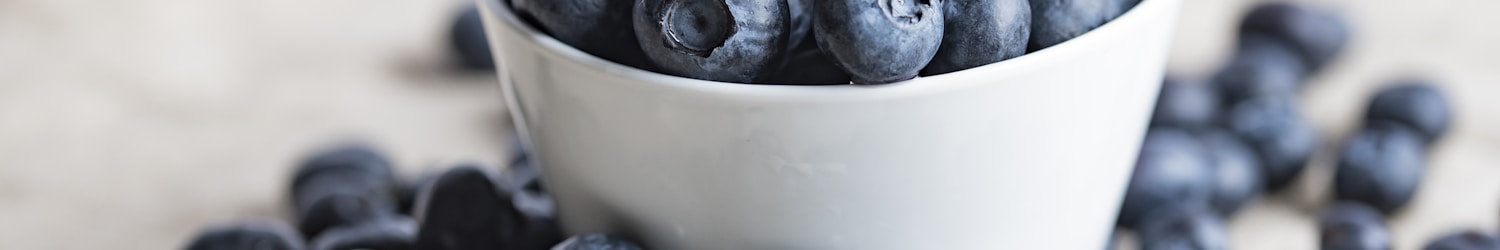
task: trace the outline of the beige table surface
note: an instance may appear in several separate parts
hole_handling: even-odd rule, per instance
[[[447,71],[443,35],[458,1],[352,0],[304,1],[282,0],[240,1],[166,0],[100,1],[66,0],[0,0],[0,249],[177,249],[198,227],[223,220],[285,217],[284,195],[289,167],[310,148],[337,140],[362,139],[382,146],[408,176],[460,161],[501,163],[509,126],[493,76]],[[1439,79],[1458,106],[1456,128],[1435,150],[1427,179],[1412,207],[1392,220],[1399,249],[1412,249],[1444,231],[1466,228],[1493,230],[1500,225],[1500,133],[1500,115],[1491,115],[1500,105],[1500,34],[1493,26],[1500,23],[1500,2],[1480,0],[1409,1],[1387,0],[1305,1],[1342,10],[1356,26],[1353,48],[1305,93],[1305,109],[1328,138],[1323,151],[1334,148],[1352,125],[1376,85],[1396,75],[1415,73]],[[1331,161],[1324,153],[1293,190],[1269,198],[1231,219],[1233,245],[1240,249],[1313,249],[1316,241],[1312,217],[1324,203]],[[1174,73],[1201,77],[1219,66],[1228,53],[1236,21],[1251,0],[1186,0],[1171,62]]]

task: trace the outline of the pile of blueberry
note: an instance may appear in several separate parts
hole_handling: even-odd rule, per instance
[[[1192,82],[1170,77],[1164,81],[1149,131],[1144,140],[1116,225],[1136,232],[1142,249],[1226,249],[1227,234],[1223,220],[1264,193],[1284,189],[1298,177],[1321,142],[1317,130],[1298,112],[1298,95],[1310,78],[1337,56],[1349,39],[1346,24],[1328,12],[1287,3],[1269,3],[1256,6],[1242,19],[1236,53],[1225,67],[1207,82]],[[1390,234],[1384,223],[1385,216],[1396,213],[1409,202],[1420,185],[1430,145],[1441,138],[1452,120],[1446,97],[1431,83],[1418,79],[1402,79],[1380,90],[1368,105],[1361,128],[1342,145],[1333,182],[1334,204],[1326,208],[1320,223],[1322,249],[1391,249]],[[1449,236],[1431,243],[1428,249],[1500,249],[1500,241],[1492,236],[1470,231]]]
[[[290,201],[295,219],[295,228],[280,221],[262,220],[235,222],[211,226],[199,232],[185,248],[193,250],[401,250],[416,249],[433,250],[506,249],[529,250],[547,249],[560,250],[641,250],[641,246],[622,236],[600,233],[576,235],[564,240],[554,220],[554,205],[540,183],[539,172],[523,152],[517,152],[509,172],[503,178],[492,169],[472,164],[458,165],[441,173],[413,180],[398,179],[387,159],[370,147],[361,145],[344,145],[315,153],[298,165],[290,185]]]
[[[538,29],[567,44],[601,58],[640,69],[705,80],[742,83],[817,85],[822,84],[884,84],[967,69],[1013,58],[1069,40],[1108,22],[1136,5],[1140,0],[683,0],[505,0],[518,16]],[[454,27],[455,48],[463,55],[465,64],[475,68],[493,68],[476,13],[466,15]]]

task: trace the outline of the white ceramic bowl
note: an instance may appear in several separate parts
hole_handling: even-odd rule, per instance
[[[1075,39],[1016,59],[953,73],[879,86],[777,86],[712,82],[652,73],[609,62],[576,50],[522,23],[497,0],[479,0],[509,106],[545,173],[545,181],[558,202],[561,223],[568,232],[610,231],[631,234],[655,249],[1100,249],[1107,242],[1163,73],[1180,0],[1147,0],[1117,19]]]

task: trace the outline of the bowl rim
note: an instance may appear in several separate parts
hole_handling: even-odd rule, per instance
[[[1183,0],[1143,0],[1119,16],[1079,36],[1040,50],[1027,53],[1021,56],[973,68],[943,74],[921,77],[893,83],[874,85],[846,84],[820,85],[800,85],[726,82],[695,79],[654,72],[621,64],[598,57],[561,42],[522,21],[503,0],[477,0],[486,24],[488,30],[498,30],[511,33],[527,47],[621,78],[631,79],[627,81],[611,81],[626,84],[642,84],[656,87],[698,92],[716,93],[728,96],[817,97],[827,97],[831,94],[843,94],[889,96],[919,95],[923,93],[957,91],[990,84],[1003,84],[1005,81],[994,81],[952,80],[961,78],[994,79],[1009,79],[1018,74],[1054,64],[1065,63],[1070,59],[1078,57],[1110,42],[1106,38],[1132,31],[1128,25],[1151,21],[1149,15],[1176,15],[1171,7]],[[495,46],[493,51],[499,76],[503,82],[509,79],[509,71],[502,60],[505,49]],[[500,34],[488,34],[492,46],[499,45]],[[1176,25],[1173,17],[1174,22],[1164,25]]]

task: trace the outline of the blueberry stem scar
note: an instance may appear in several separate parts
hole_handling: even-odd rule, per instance
[[[709,57],[715,49],[723,46],[737,31],[736,22],[726,3],[721,0],[683,2],[691,0],[673,0],[662,6],[662,15],[660,20],[666,45],[682,53],[703,57]]]
[[[888,17],[891,17],[902,23],[916,23],[920,21],[923,16],[923,14],[918,7],[911,5],[930,5],[930,0],[882,0],[885,10],[889,13]],[[907,1],[915,2],[912,4],[908,4]]]

